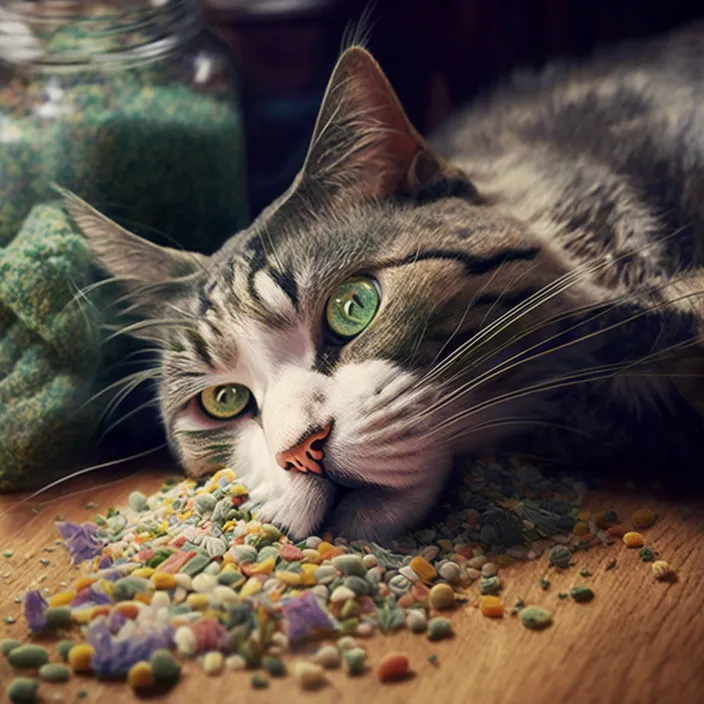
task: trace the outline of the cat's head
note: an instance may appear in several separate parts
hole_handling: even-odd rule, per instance
[[[226,465],[232,467],[249,489],[262,517],[302,536],[327,527],[354,537],[386,539],[417,523],[436,498],[457,454],[490,447],[496,439],[520,428],[531,394],[502,397],[540,379],[539,345],[551,328],[544,320],[559,312],[558,297],[575,294],[571,287],[546,289],[568,271],[567,263],[494,205],[484,201],[460,170],[434,153],[411,126],[381,70],[366,51],[355,47],[344,52],[330,81],[305,164],[292,186],[245,231],[237,234],[210,258],[158,247],[128,233],[76,198],[68,197],[69,209],[105,268],[126,283],[137,303],[154,322],[163,348],[160,390],[163,419],[171,445],[189,475],[198,476]],[[535,294],[547,290],[539,307]]]

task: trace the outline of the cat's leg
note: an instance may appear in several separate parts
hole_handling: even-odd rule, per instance
[[[396,537],[417,524],[427,513],[437,499],[437,492],[427,485],[403,490],[391,490],[371,487],[352,491],[344,497],[329,516],[327,528],[336,536],[340,535],[346,537],[384,542]]]

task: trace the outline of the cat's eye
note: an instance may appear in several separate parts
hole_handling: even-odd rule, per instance
[[[359,335],[373,320],[379,308],[381,299],[379,289],[374,280],[368,277],[356,276],[341,282],[326,304],[326,321],[330,330],[336,337],[347,340]]]
[[[201,392],[198,399],[203,412],[210,417],[217,420],[231,420],[244,412],[251,400],[251,393],[249,389],[239,384],[227,384],[210,387]]]

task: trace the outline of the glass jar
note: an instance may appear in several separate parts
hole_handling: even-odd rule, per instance
[[[247,223],[247,207],[243,126],[232,62],[227,47],[203,27],[196,0],[143,0],[61,1],[5,2],[0,12],[0,247],[13,239],[34,204],[56,198],[52,182],[70,189],[131,230],[162,243],[172,240],[189,249],[209,251]]]

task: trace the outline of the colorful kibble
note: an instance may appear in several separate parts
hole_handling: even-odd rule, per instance
[[[642,548],[645,542],[643,537],[640,533],[633,531],[628,531],[623,537],[623,541],[626,546],[630,548]]]
[[[67,606],[48,607],[44,613],[48,629],[55,630],[69,628],[72,623],[72,614],[71,609]]]
[[[408,656],[402,653],[390,653],[383,657],[376,669],[376,673],[379,680],[383,682],[387,682],[405,678],[409,673],[409,661]]]
[[[150,663],[145,661],[141,661],[134,664],[129,670],[127,676],[127,681],[129,685],[135,692],[140,693],[153,687],[155,679]]]
[[[437,617],[429,620],[427,631],[427,636],[430,641],[439,641],[451,637],[453,634],[452,624],[448,619]]]
[[[341,663],[341,657],[339,649],[336,646],[327,644],[321,647],[314,656],[315,663],[326,669],[334,669],[339,667]]]
[[[16,639],[3,639],[0,643],[0,653],[7,658],[10,652],[15,649],[21,646],[22,642]]]
[[[552,566],[556,566],[560,568],[565,569],[569,567],[572,557],[572,552],[566,547],[562,545],[557,545],[550,549],[548,554],[549,564]]]
[[[364,672],[367,655],[365,650],[358,647],[357,647],[342,651],[342,657],[347,673],[351,676],[356,676],[360,675]]]
[[[449,585],[442,583],[433,586],[430,590],[428,599],[431,607],[438,610],[444,610],[452,608],[456,605],[456,599],[454,591]]]
[[[14,667],[18,669],[37,669],[49,662],[49,658],[47,650],[43,647],[38,645],[22,645],[10,650],[7,656],[9,663]]]
[[[211,651],[206,653],[203,659],[203,668],[206,674],[211,676],[218,675],[222,672],[224,665],[224,657],[222,653],[218,651]]]
[[[591,588],[582,586],[571,588],[570,595],[575,602],[582,603],[591,602],[594,598],[594,593]]]
[[[74,646],[68,653],[68,662],[74,673],[90,672],[92,668],[92,659],[95,653],[95,649],[89,644],[85,643],[81,643]]]
[[[16,677],[10,684],[7,690],[8,699],[13,704],[33,704],[38,701],[38,697],[39,683],[34,679],[23,677]]]
[[[649,527],[655,522],[656,518],[655,512],[647,508],[643,508],[634,512],[631,517],[631,522],[634,528],[641,529]]]
[[[270,655],[262,657],[262,667],[273,677],[283,677],[286,673],[286,667],[282,660],[276,657]]]
[[[523,626],[529,629],[538,630],[548,627],[552,622],[552,617],[550,613],[541,607],[531,606],[527,606],[520,610],[520,619]]]
[[[323,686],[326,682],[325,670],[319,665],[303,661],[295,663],[294,670],[294,674],[301,687],[306,690],[313,690]]]
[[[666,561],[660,560],[652,562],[651,569],[653,574],[656,579],[660,581],[666,581],[673,580],[676,576],[676,571]]]
[[[168,650],[164,649],[158,649],[151,654],[150,663],[153,673],[155,682],[169,685],[174,683],[180,678],[181,672],[181,667]]]
[[[45,681],[55,683],[68,681],[70,674],[70,670],[66,665],[58,663],[49,663],[40,667],[39,672],[39,677]]]
[[[406,624],[408,628],[412,633],[419,634],[426,633],[428,621],[424,611],[420,609],[414,609],[409,611],[406,617]]]
[[[503,616],[504,612],[504,608],[500,598],[493,595],[488,595],[480,597],[480,611],[485,616],[493,618],[499,618]]]
[[[58,642],[56,646],[57,653],[65,662],[68,661],[68,657],[69,653],[75,644],[73,640],[65,639]]]
[[[433,565],[428,562],[426,558],[421,555],[418,555],[411,560],[410,565],[411,569],[424,581],[429,582],[436,578],[437,572]]]

